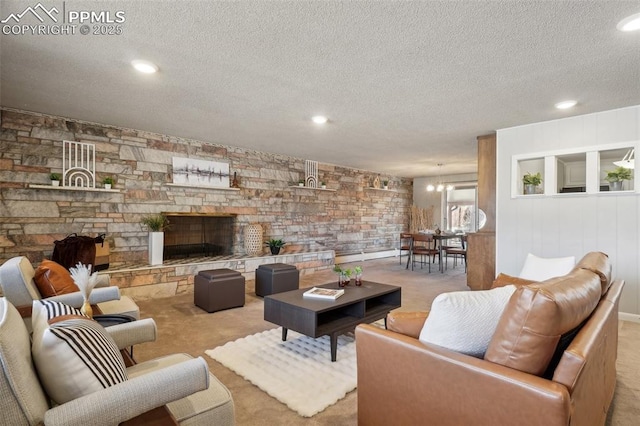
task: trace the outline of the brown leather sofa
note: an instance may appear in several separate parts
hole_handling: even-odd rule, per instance
[[[611,281],[611,266],[606,254],[594,252],[586,255],[569,275],[534,284],[519,286],[509,301],[483,359],[461,354],[436,345],[420,342],[418,337],[428,313],[396,313],[389,316],[386,330],[369,325],[359,325],[356,330],[358,377],[358,425],[541,425],[604,425],[615,387],[618,334],[618,306],[624,280]]]

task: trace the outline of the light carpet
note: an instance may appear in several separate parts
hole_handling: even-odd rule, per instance
[[[276,328],[242,338],[205,352],[209,356],[244,378],[304,417],[310,417],[322,411],[344,397],[357,387],[356,353],[355,340],[352,333],[338,337],[337,362],[331,362],[329,336],[314,339],[290,330],[288,332],[287,341],[283,342],[281,338],[282,328]]]

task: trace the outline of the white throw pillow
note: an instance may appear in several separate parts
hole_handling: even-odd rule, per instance
[[[124,361],[114,340],[99,323],[87,318],[76,317],[56,322],[34,333],[32,347],[33,358],[41,382],[49,397],[58,404],[64,403],[127,380],[127,374]]]
[[[44,329],[48,327],[48,322],[56,317],[68,315],[84,316],[80,310],[60,302],[43,299],[38,300],[34,300],[32,304],[32,329],[34,334],[40,334]]]
[[[544,281],[551,278],[566,275],[575,267],[575,257],[573,256],[557,258],[542,258],[529,253],[522,269],[518,277],[536,281]]]
[[[513,284],[502,287],[481,291],[467,291],[443,293],[437,296],[432,303],[431,309],[419,336],[420,341],[441,346],[454,351],[477,357],[482,357],[486,351],[492,337],[495,332],[498,322],[511,296],[517,288]]]

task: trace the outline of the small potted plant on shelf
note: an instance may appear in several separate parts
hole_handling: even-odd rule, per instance
[[[522,177],[523,184],[524,194],[535,194],[537,187],[541,184],[542,180],[540,172],[533,174],[528,172]]]
[[[49,176],[52,186],[59,186],[60,184],[60,174],[56,173],[51,173]]]
[[[383,180],[383,189],[387,190],[388,189],[388,185],[389,181],[387,180]]]
[[[265,245],[269,247],[272,255],[277,255],[279,254],[281,249],[286,243],[281,239],[271,239],[266,242],[265,241]]]
[[[326,189],[327,188],[326,183],[327,182],[322,181],[321,183],[321,187],[322,189]]]
[[[632,173],[631,169],[619,166],[614,169],[615,170],[606,171],[606,175],[604,179],[609,183],[609,191],[619,191],[623,189],[623,181],[632,179]]]
[[[299,179],[298,184],[299,187],[304,187],[304,181],[303,179]]]
[[[113,178],[111,177],[105,177],[103,180],[103,182],[105,189],[111,189],[114,182]]]

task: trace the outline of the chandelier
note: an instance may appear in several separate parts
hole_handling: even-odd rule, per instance
[[[625,155],[622,160],[613,162],[614,165],[621,167],[630,169],[634,169],[634,156],[635,148],[633,148],[628,151]]]
[[[438,181],[436,185],[431,184],[427,185],[427,191],[431,192],[435,191],[439,192],[443,192],[446,188],[446,191],[450,191],[456,188],[451,184],[447,184],[443,183],[442,178],[441,169],[443,165],[443,163],[438,163],[439,171],[438,177]]]

